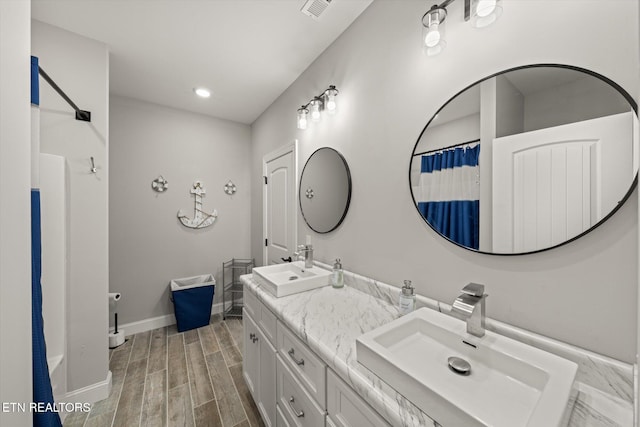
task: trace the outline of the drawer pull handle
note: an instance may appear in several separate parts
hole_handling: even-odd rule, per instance
[[[291,396],[289,400],[289,404],[290,408],[291,408],[296,416],[296,417],[301,418],[299,417],[304,417],[304,412],[302,411],[297,411],[293,405],[294,401],[295,401],[293,396]]]
[[[288,352],[289,355],[294,361],[298,366],[304,365],[304,359],[296,359],[295,354],[295,352],[293,348],[291,348]]]

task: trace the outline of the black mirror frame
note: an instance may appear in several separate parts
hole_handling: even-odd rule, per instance
[[[310,229],[319,234],[326,234],[335,230],[341,225],[348,212],[350,205],[352,190],[352,180],[349,166],[343,155],[338,151],[330,147],[321,147],[314,151],[307,160],[300,176],[300,183],[298,193],[298,198],[300,211],[305,222]],[[348,180],[348,190],[347,201],[343,212],[340,218],[335,225],[330,230],[324,231],[318,231],[311,225],[305,216],[302,206],[302,185],[301,185],[305,170],[309,162],[317,152],[324,149],[328,149],[331,150],[337,154],[344,164]]]
[[[629,189],[624,196],[609,213],[593,226],[578,235],[559,244],[529,252],[509,253],[498,253],[482,251],[467,247],[458,243],[439,233],[420,213],[416,204],[411,183],[411,166],[413,159],[413,155],[423,135],[436,116],[452,101],[462,93],[474,86],[482,82],[506,73],[523,69],[547,67],[562,68],[581,72],[599,79],[608,84],[615,89],[625,98],[632,108],[638,118],[638,108],[637,104],[631,95],[618,84],[606,77],[596,72],[579,67],[563,64],[541,63],[515,67],[498,72],[483,78],[467,86],[463,89],[459,91],[440,107],[424,127],[417,139],[412,152],[412,156],[409,162],[409,188],[414,206],[420,218],[440,237],[464,249],[475,253],[499,256],[516,256],[532,254],[547,251],[565,245],[578,239],[589,233],[604,223],[615,214],[628,199],[636,188],[638,181],[638,170]]]

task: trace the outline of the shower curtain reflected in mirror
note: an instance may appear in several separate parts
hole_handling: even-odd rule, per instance
[[[478,158],[479,160],[480,144],[471,147],[458,147],[439,151],[432,154],[422,155],[421,162],[419,183],[415,197],[420,213],[435,230],[455,243],[470,248],[479,249],[479,205],[480,187]]]

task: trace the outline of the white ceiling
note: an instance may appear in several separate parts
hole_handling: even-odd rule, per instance
[[[306,0],[32,0],[32,18],[108,44],[110,54],[110,93],[244,123],[250,124],[368,7],[372,0],[333,0],[317,22],[300,11]],[[206,86],[214,92],[209,100],[195,97],[192,89],[197,86]]]

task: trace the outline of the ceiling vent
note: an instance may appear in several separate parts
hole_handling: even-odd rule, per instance
[[[320,17],[329,5],[332,0],[308,0],[304,5],[301,10],[302,13],[309,16],[315,20],[319,20]]]

